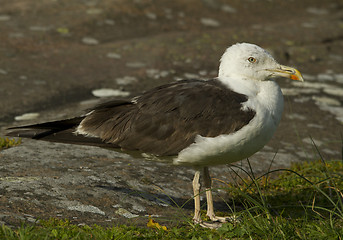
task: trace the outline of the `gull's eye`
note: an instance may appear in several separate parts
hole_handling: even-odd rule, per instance
[[[249,57],[248,60],[250,63],[255,63],[256,61],[257,60],[253,57]]]

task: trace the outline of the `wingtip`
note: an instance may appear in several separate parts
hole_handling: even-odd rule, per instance
[[[33,130],[13,130],[15,131],[11,131],[5,132],[5,136],[13,137],[26,138],[34,138],[37,134],[38,133],[31,131]],[[9,128],[6,130],[12,130],[17,128]]]

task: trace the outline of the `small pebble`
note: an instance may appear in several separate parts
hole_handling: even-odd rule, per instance
[[[139,215],[135,214],[134,214],[123,208],[119,208],[115,213],[124,217],[128,218],[132,218],[139,217]]]
[[[341,105],[339,101],[335,99],[326,97],[322,97],[314,96],[313,99],[317,102],[315,103],[321,104],[333,106],[339,106]]]
[[[21,121],[30,120],[38,118],[40,114],[38,113],[25,113],[25,114],[18,116],[15,117],[16,122],[17,121]]]
[[[340,97],[343,97],[343,89],[341,88],[331,88],[327,89],[323,89],[324,92],[328,94]]]
[[[314,23],[304,22],[301,24],[302,27],[307,28],[315,28],[316,26]]]
[[[99,99],[88,99],[90,100],[85,100],[80,102],[79,104],[82,105],[87,105],[91,106],[92,105],[96,105],[99,101]]]
[[[170,72],[165,70],[161,71],[159,75],[162,77],[167,77],[168,76]]]
[[[295,120],[306,120],[306,117],[302,115],[298,114],[294,114],[296,113],[292,114],[288,114],[287,117],[287,118]]]
[[[16,32],[18,33],[9,33],[9,37],[12,38],[23,38],[24,36],[24,34],[22,33]]]
[[[80,204],[78,205],[72,206],[68,206],[67,209],[70,210],[82,212],[89,212],[102,215],[105,215],[105,212],[104,212],[98,208],[94,206],[90,205],[86,205]]]
[[[36,85],[45,85],[48,83],[44,80],[35,80],[32,82]]]
[[[105,24],[110,25],[115,25],[115,21],[110,19],[106,19],[104,22]]]
[[[170,73],[169,71],[165,70],[159,71],[161,70],[155,69],[147,69],[146,72],[147,76],[150,78],[158,79],[162,77],[167,77]]]
[[[216,27],[220,26],[220,23],[216,20],[209,18],[201,18],[200,22],[205,26],[210,27]]]
[[[172,79],[175,81],[179,81],[184,80],[184,78],[178,77],[177,76]]]
[[[101,89],[97,89],[92,91],[92,94],[97,97],[125,97],[130,95],[130,93],[125,91],[123,91],[116,89],[112,89],[105,88]]]
[[[27,217],[26,219],[27,221],[32,223],[36,223],[37,221],[35,218],[31,217]]]
[[[294,102],[298,103],[302,103],[307,102],[311,100],[311,97],[305,96],[307,97],[302,97],[296,98],[295,97]]]
[[[95,45],[99,44],[99,41],[96,39],[89,37],[84,37],[82,40],[83,43],[89,45]]]
[[[321,149],[321,151],[325,153],[331,155],[335,155],[340,153],[338,151],[334,151],[330,149],[326,149],[328,148],[324,149]]]
[[[343,84],[343,74],[336,74],[335,76],[336,82],[341,83]]]
[[[295,96],[301,94],[312,94],[319,93],[319,90],[314,88],[283,88],[281,89],[283,94],[287,96]]]
[[[147,69],[146,72],[147,76],[150,77],[154,77],[154,78],[159,75],[159,70],[157,69]]]
[[[126,63],[126,66],[130,68],[141,68],[146,66],[144,63],[140,62],[130,62]]]
[[[321,125],[317,124],[313,124],[309,123],[308,125],[307,123],[307,127],[316,128],[321,129],[325,128]]]
[[[184,74],[185,78],[190,79],[196,79],[200,77],[196,74],[190,73],[186,73]]]
[[[312,145],[314,144],[319,147],[320,146],[324,143],[323,142],[319,140],[308,138],[304,138],[302,141],[305,143]]]
[[[166,18],[170,20],[173,19],[172,10],[168,8],[166,8],[165,10],[164,8],[165,16]]]
[[[236,9],[230,6],[225,4],[225,6],[224,4],[221,8],[222,11],[229,13],[236,13]]]
[[[157,19],[157,15],[154,13],[149,12],[145,14],[148,19],[152,20],[156,20]]]
[[[328,88],[326,89],[331,88],[337,88],[337,86],[324,83],[310,82],[306,82],[292,81],[291,84],[297,87],[306,88],[313,88],[317,89]]]
[[[116,59],[120,59],[121,57],[121,55],[113,52],[110,52],[109,54],[108,52],[106,56],[109,58]]]
[[[334,115],[337,120],[342,123],[343,123],[343,108],[340,106],[331,106],[322,104],[318,104],[320,109],[324,111],[328,111],[329,112],[333,115]]]
[[[136,203],[133,205],[132,204],[132,209],[138,212],[142,212],[146,211],[146,208],[143,206]]]
[[[330,74],[318,74],[317,78],[318,78],[319,81],[333,81],[334,79],[334,77]]]
[[[199,75],[204,76],[206,76],[208,74],[206,70],[201,70],[200,72],[199,70]]]
[[[328,12],[328,10],[326,9],[320,8],[310,7],[306,9],[306,11],[312,14],[321,15],[327,14]]]
[[[132,76],[125,76],[121,78],[116,78],[116,83],[120,85],[127,85],[137,82],[137,78]]]
[[[341,55],[333,54],[329,54],[329,57],[330,59],[336,61],[334,62],[339,61],[343,61],[343,57]]]
[[[10,16],[6,15],[0,15],[0,21],[6,21],[10,20]]]

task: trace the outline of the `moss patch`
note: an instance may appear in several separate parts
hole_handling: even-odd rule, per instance
[[[7,138],[1,138],[0,136],[0,150],[8,148],[19,145],[20,143],[21,145],[21,139],[15,140],[17,139],[10,139],[6,137]]]

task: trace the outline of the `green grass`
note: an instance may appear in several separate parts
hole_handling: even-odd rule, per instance
[[[0,137],[0,150],[8,148],[19,145],[21,143],[21,139],[17,140],[13,139],[5,138]]]
[[[0,239],[137,239],[326,239],[343,239],[343,161],[318,161],[294,165],[291,169],[280,169],[276,171],[270,171],[266,174],[258,178],[254,178],[252,174],[247,173],[250,177],[246,179],[241,179],[240,184],[228,184],[226,189],[232,198],[232,202],[228,203],[228,212],[232,211],[239,218],[239,222],[225,224],[217,230],[205,229],[191,223],[191,215],[188,221],[180,223],[178,227],[169,227],[165,230],[156,227],[119,226],[107,228],[95,225],[91,226],[79,226],[72,224],[67,220],[50,219],[41,221],[35,225],[25,224],[15,230],[3,225],[0,229]],[[278,172],[277,177],[270,177],[273,172]]]
[[[281,169],[274,171],[270,171],[265,175],[256,179],[250,174],[250,179],[242,179],[242,184],[238,185],[228,184],[229,191],[235,201],[235,205],[242,205],[243,209],[237,213],[243,220],[235,226],[228,224],[230,229],[236,229],[236,231],[245,231],[244,238],[259,239],[343,239],[343,161],[316,161],[293,165],[291,169]],[[274,172],[280,173],[276,179],[271,180],[269,176]],[[231,237],[239,237],[237,234]]]

